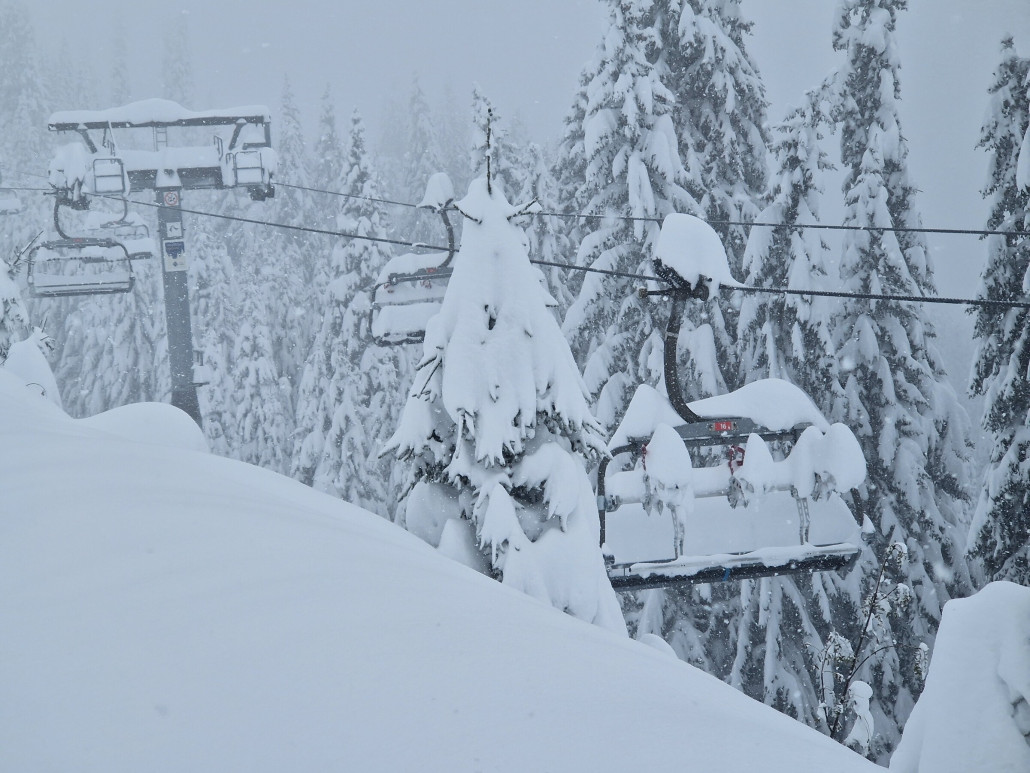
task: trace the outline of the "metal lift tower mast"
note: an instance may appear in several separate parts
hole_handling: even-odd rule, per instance
[[[267,108],[261,106],[194,112],[166,100],[152,99],[104,111],[64,111],[53,114],[47,123],[50,131],[79,133],[87,149],[86,160],[81,170],[64,170],[65,187],[56,184],[58,197],[64,196],[88,208],[89,195],[126,196],[130,191],[155,190],[158,212],[173,405],[187,412],[200,425],[201,417],[193,371],[193,345],[187,272],[189,255],[181,208],[183,191],[192,190],[246,188],[255,201],[274,196],[273,178],[277,157],[271,147],[270,116]],[[169,128],[213,127],[215,131],[212,144],[200,146],[176,146],[169,143]],[[115,141],[115,133],[145,131],[153,132],[153,150],[120,149]],[[123,185],[116,190],[109,171],[112,161],[121,165]],[[105,175],[98,175],[98,162],[105,168]],[[99,148],[95,135],[101,135]]]

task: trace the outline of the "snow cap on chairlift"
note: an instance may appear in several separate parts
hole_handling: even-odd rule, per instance
[[[714,293],[720,286],[737,287],[742,285],[731,276],[726,252],[720,237],[708,223],[692,215],[675,213],[665,217],[655,248],[654,259],[677,274],[692,287],[696,286],[701,276],[711,280],[710,288]]]
[[[437,172],[430,176],[423,199],[418,206],[422,208],[427,208],[439,213],[454,200],[454,188],[451,180],[445,172]]]

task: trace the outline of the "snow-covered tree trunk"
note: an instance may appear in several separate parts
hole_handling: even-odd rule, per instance
[[[386,450],[415,463],[419,482],[408,504],[406,526],[447,552],[488,569],[503,582],[581,618],[614,630],[625,630],[618,603],[607,578],[599,547],[599,525],[584,462],[605,452],[600,427],[589,411],[586,392],[573,358],[549,307],[553,302],[539,282],[539,274],[529,262],[520,229],[509,222],[519,213],[489,179],[478,179],[458,206],[466,219],[464,237],[440,313],[429,322],[422,356],[400,423]]]
[[[986,397],[983,427],[991,433],[992,447],[990,460],[969,534],[968,556],[979,584],[1002,579],[1030,586],[1030,345],[1030,313],[1026,309],[985,306],[977,310],[975,334],[979,342],[970,391]],[[990,153],[989,178],[983,193],[992,206],[986,228],[993,230],[1030,231],[1030,59],[1018,57],[1011,38],[1002,43],[1002,60],[990,91],[990,109],[979,144]],[[1030,299],[1030,236],[997,236],[987,237],[988,254],[978,297],[988,300]]]

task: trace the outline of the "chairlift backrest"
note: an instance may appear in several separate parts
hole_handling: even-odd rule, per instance
[[[125,293],[133,291],[135,279],[129,254],[122,243],[109,239],[76,239],[48,240],[35,246],[28,252],[27,271],[27,285],[33,297],[44,298]]]

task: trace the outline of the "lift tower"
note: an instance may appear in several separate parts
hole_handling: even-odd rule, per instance
[[[271,146],[270,117],[267,107],[257,106],[195,112],[167,100],[151,99],[103,111],[60,111],[49,117],[49,131],[78,134],[82,141],[61,147],[49,170],[58,203],[77,209],[88,209],[91,197],[126,198],[131,191],[154,190],[157,203],[173,405],[187,412],[200,425],[201,419],[193,370],[193,347],[187,274],[189,255],[181,210],[184,190],[246,188],[252,199],[260,201],[274,196],[273,177],[276,170],[276,155]],[[214,129],[210,144],[192,145],[200,127]],[[135,149],[142,133],[150,148]]]

